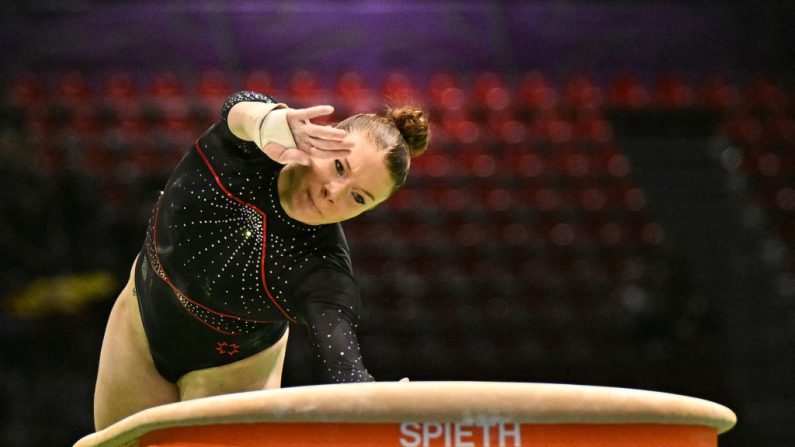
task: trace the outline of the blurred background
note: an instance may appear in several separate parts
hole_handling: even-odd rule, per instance
[[[110,308],[142,243],[149,213],[171,170],[199,134],[215,120],[224,97],[243,88],[267,93],[295,107],[325,103],[336,105],[335,119],[392,103],[414,102],[428,108],[434,128],[430,151],[414,162],[408,183],[390,202],[344,225],[365,301],[359,335],[369,369],[378,379],[530,381],[633,387],[690,395],[720,402],[738,413],[739,426],[719,439],[722,446],[792,446],[795,421],[795,264],[792,257],[795,238],[795,7],[789,2],[712,2],[708,5],[673,1],[285,1],[33,1],[3,1],[0,8],[0,438],[4,446],[66,446],[92,430],[92,393],[101,341]],[[302,333],[293,331],[284,386],[315,382],[303,359]]]

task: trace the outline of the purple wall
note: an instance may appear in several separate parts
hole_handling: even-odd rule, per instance
[[[795,6],[692,6],[685,3],[561,2],[439,2],[365,0],[328,2],[252,1],[63,2],[68,6],[7,6],[0,19],[0,60],[5,74],[19,69],[52,70],[76,69],[101,71],[111,69],[156,70],[167,69],[186,70],[218,68],[230,71],[262,68],[287,73],[303,67],[333,73],[349,67],[370,75],[389,68],[407,68],[420,74],[446,68],[469,70],[494,69],[509,73],[538,67],[555,76],[580,70],[610,77],[617,71],[630,70],[640,74],[676,70],[686,75],[717,71],[740,74],[761,69],[789,75],[795,66],[795,35],[789,27],[795,17]]]

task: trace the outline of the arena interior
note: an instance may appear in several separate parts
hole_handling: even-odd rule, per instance
[[[335,121],[354,113],[380,110],[386,102],[422,104],[430,113],[433,133],[429,152],[414,162],[407,184],[386,205],[344,224],[363,298],[360,338],[368,369],[377,379],[521,381],[618,386],[684,394],[720,402],[738,413],[738,427],[719,439],[722,446],[790,447],[795,440],[795,127],[795,6],[787,2],[581,1],[227,1],[5,1],[0,8],[0,266],[0,443],[5,446],[66,446],[92,431],[92,395],[104,325],[143,240],[146,221],[169,173],[192,143],[216,118],[224,97],[240,89],[264,92],[295,107],[332,103]],[[300,327],[292,333],[283,386],[314,384]]]

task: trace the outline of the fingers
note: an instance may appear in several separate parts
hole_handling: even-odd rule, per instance
[[[329,105],[321,105],[317,106],[314,106],[302,109],[293,109],[294,114],[293,114],[295,118],[304,121],[313,119],[322,116],[330,115],[334,112],[334,108]]]
[[[311,163],[311,158],[309,154],[296,148],[286,148],[280,144],[270,143],[264,146],[263,150],[271,159],[283,164],[287,164],[293,162],[307,166]]]
[[[313,124],[310,120],[331,113],[335,110],[331,106],[323,105],[300,109],[289,109],[288,114],[288,121],[298,149],[310,157],[325,158],[336,158],[348,156],[354,145],[353,141],[346,138],[348,132],[330,126]]]
[[[311,123],[307,123],[306,128],[306,133],[311,136],[316,138],[328,140],[343,140],[348,133],[346,131],[329,126],[325,126],[317,125]]]
[[[352,142],[339,140],[323,139],[317,138],[311,135],[307,135],[306,142],[309,146],[314,147],[318,149],[325,150],[344,150],[350,153],[350,150],[353,146]]]
[[[312,158],[325,159],[341,158],[350,154],[350,150],[324,150],[313,147],[311,147],[306,150],[300,150],[296,148],[291,148],[285,149],[281,145],[272,149],[268,148],[271,152],[265,151],[271,158],[283,164],[294,162],[306,166],[310,166]]]
[[[327,150],[321,149],[314,147],[312,147],[305,153],[312,157],[324,159],[338,158],[342,158],[350,155],[351,151],[349,150]]]

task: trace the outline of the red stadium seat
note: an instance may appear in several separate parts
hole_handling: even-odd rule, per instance
[[[484,127],[477,120],[465,119],[455,122],[450,129],[452,134],[456,141],[463,145],[479,144],[483,139],[486,133]]]
[[[120,161],[116,156],[117,152],[107,147],[98,139],[93,139],[88,141],[83,149],[83,155],[85,166],[88,170],[98,176],[110,174],[118,168]]]
[[[572,124],[555,112],[549,112],[537,117],[532,123],[530,128],[532,135],[544,141],[554,144],[563,144],[569,142],[573,136]]]
[[[177,133],[192,133],[198,130],[190,111],[189,107],[185,106],[181,107],[176,107],[166,110],[162,118],[162,124],[164,129],[170,132]],[[216,110],[220,110],[221,105],[224,101],[221,101]]]
[[[144,107],[144,114],[153,124],[158,125],[162,123],[162,115],[169,113],[171,109],[181,109],[187,107],[194,97],[192,94],[188,96],[186,85],[188,81],[184,80],[174,73],[170,72],[162,72],[154,75],[148,83],[147,94],[143,101]]]
[[[206,109],[216,113],[221,107],[226,97],[233,93],[232,82],[227,74],[221,71],[214,70],[202,73],[198,81],[196,92],[197,98],[200,104]]]
[[[455,188],[445,188],[436,192],[433,196],[442,208],[447,211],[459,211],[469,206],[470,200],[465,191]]]
[[[328,91],[322,86],[320,81],[314,73],[308,70],[298,70],[292,76],[289,83],[287,98],[298,107],[305,107],[328,103]]]
[[[752,77],[746,82],[743,92],[743,99],[746,104],[755,109],[768,110],[779,109],[785,105],[785,98],[776,80],[766,75],[761,74]]]
[[[521,178],[528,179],[539,179],[554,171],[554,168],[550,166],[546,158],[528,149],[525,149],[509,155],[507,158],[508,169],[511,169],[511,173]]]
[[[517,89],[518,102],[521,107],[531,110],[548,110],[554,108],[557,104],[557,94],[553,86],[549,83],[544,75],[538,72],[530,72],[524,74],[519,81]]]
[[[597,84],[588,76],[584,74],[579,74],[571,77],[566,81],[563,90],[563,94],[566,105],[576,110],[582,109],[591,110],[601,107],[603,102],[603,94]]]
[[[75,106],[70,111],[70,116],[67,124],[72,129],[82,135],[89,135],[96,134],[100,129],[100,124],[97,118],[95,107],[87,106]]]
[[[461,112],[466,108],[467,97],[462,86],[462,83],[458,77],[452,73],[448,72],[440,72],[431,76],[427,86],[426,93],[429,104],[432,108],[442,113],[453,112]]]
[[[546,187],[543,187],[536,192],[533,201],[535,208],[542,212],[551,212],[560,209],[563,205],[563,198],[558,190]]]
[[[625,209],[634,212],[640,212],[646,209],[647,204],[647,200],[645,192],[642,189],[634,187],[625,191],[623,195],[623,205]]]
[[[467,175],[479,178],[488,178],[497,174],[498,162],[493,155],[476,151],[469,151],[458,156],[460,165],[462,165],[466,171]]]
[[[139,94],[136,87],[133,76],[129,73],[123,72],[112,72],[104,80],[101,91],[101,98],[104,103],[114,106],[128,106],[136,102]]]
[[[497,188],[486,189],[485,202],[485,207],[492,212],[502,213],[509,210],[514,205],[516,198],[514,190],[507,188],[497,187]]]
[[[574,145],[563,145],[551,156],[551,161],[555,164],[557,171],[566,176],[569,182],[574,182],[589,178],[593,171],[590,157],[584,153],[576,151]]]
[[[763,124],[764,140],[777,145],[782,144],[791,147],[795,142],[795,119],[789,114],[777,112],[767,115]]]
[[[117,109],[116,125],[119,131],[131,138],[135,138],[141,134],[147,129],[148,125],[141,108],[136,106],[126,107]]]
[[[376,107],[376,103],[373,92],[366,83],[363,77],[358,73],[351,71],[346,71],[337,78],[335,83],[336,105],[341,108],[340,113],[346,116],[359,113],[371,113]]]
[[[408,104],[420,104],[420,95],[415,86],[410,76],[406,73],[397,71],[389,73],[384,80],[381,89],[381,95],[388,103],[397,105]]]
[[[81,105],[85,106],[92,102],[94,98],[94,94],[85,75],[79,72],[70,72],[61,76],[56,87],[56,92],[58,100],[74,105]]]
[[[272,77],[268,72],[260,70],[252,71],[246,74],[243,81],[243,90],[252,91],[265,94],[270,95],[279,100],[280,93],[277,88]]]
[[[627,228],[622,222],[606,222],[597,226],[596,231],[596,239],[601,246],[608,247],[619,245],[625,242],[627,235]]]
[[[727,110],[737,105],[739,100],[739,95],[736,88],[732,84],[725,76],[719,75],[712,75],[705,78],[698,89],[697,98],[697,102],[701,105],[710,108],[721,110]]]
[[[413,160],[412,161],[412,174],[416,174],[436,178],[444,178],[451,175],[456,166],[455,161],[448,155],[442,152],[429,152],[428,154]]]
[[[167,101],[181,99],[185,96],[185,88],[184,83],[175,73],[165,72],[156,75],[149,83],[149,95],[156,101]]]
[[[8,88],[9,92],[9,100],[16,106],[26,109],[36,106],[49,99],[47,96],[47,88],[40,76],[30,72],[16,73],[12,79]]]
[[[622,74],[615,78],[611,85],[610,90],[609,101],[611,106],[619,108],[642,108],[647,106],[650,101],[650,95],[648,91],[637,78],[629,74]]]
[[[630,172],[630,167],[629,160],[625,156],[618,153],[615,153],[607,158],[605,165],[606,171],[611,177],[619,179],[627,178]]]
[[[756,170],[758,174],[766,178],[777,178],[782,172],[782,164],[780,158],[777,154],[770,152],[760,153],[756,159]]]
[[[655,105],[659,107],[668,108],[686,108],[691,106],[694,101],[693,89],[680,77],[674,74],[669,74],[661,77],[658,80],[655,87]]]
[[[515,145],[523,143],[529,135],[529,130],[525,121],[519,119],[511,114],[493,114],[489,116],[487,125],[490,133],[496,143],[503,145]]]
[[[569,246],[578,242],[579,236],[580,238],[579,229],[574,225],[567,222],[561,222],[554,225],[551,229],[548,236],[550,241],[557,246],[562,247]]]
[[[597,113],[584,113],[576,117],[573,123],[573,129],[575,138],[581,141],[604,143],[612,140],[612,128],[607,120]]]
[[[478,105],[492,111],[503,111],[511,106],[512,94],[506,82],[501,75],[494,72],[485,72],[477,75],[474,81],[473,87],[474,99]]]
[[[641,243],[649,247],[657,247],[663,244],[666,239],[665,231],[659,224],[652,222],[643,225],[641,231]]]
[[[608,199],[608,194],[604,189],[596,187],[592,187],[588,188],[585,188],[579,191],[579,201],[578,205],[588,213],[598,213],[606,207]]]

